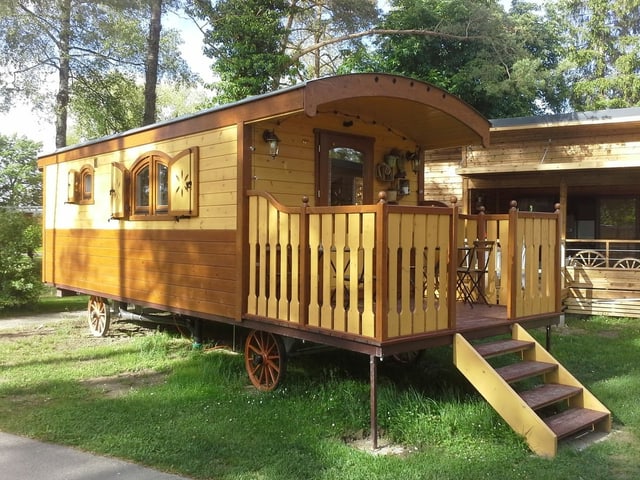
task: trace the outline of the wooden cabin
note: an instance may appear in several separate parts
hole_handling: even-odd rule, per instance
[[[60,289],[90,295],[89,322],[95,335],[105,335],[112,307],[117,306],[124,315],[134,303],[140,316],[155,311],[193,320],[196,327],[202,322],[222,322],[246,328],[245,365],[254,386],[267,391],[277,386],[284,370],[286,354],[295,340],[309,341],[370,355],[372,427],[374,446],[376,441],[376,364],[381,357],[407,354],[433,345],[454,344],[459,367],[490,398],[499,392],[496,407],[539,454],[555,455],[557,439],[583,428],[610,428],[609,412],[575,383],[554,360],[540,360],[543,350],[523,329],[556,324],[560,315],[559,214],[518,211],[516,207],[503,214],[461,214],[455,203],[446,207],[422,206],[425,171],[422,152],[445,148],[481,149],[488,144],[490,123],[462,101],[429,84],[407,78],[381,74],[356,74],[316,80],[185,117],[56,151],[39,159],[44,176],[44,280]],[[563,394],[552,397],[571,406],[564,418],[541,419],[532,405],[508,385],[526,373],[502,379],[499,371],[485,367],[485,356],[522,350],[523,368],[545,366],[527,374],[543,376],[543,383],[564,384]],[[478,354],[470,340],[508,332],[514,337]],[[566,415],[579,416],[568,429]]]
[[[640,107],[568,114],[491,120],[491,146],[487,148],[467,147],[428,152],[425,173],[425,199],[444,200],[453,194],[461,198],[462,211],[475,212],[481,206],[489,213],[506,212],[512,200],[516,200],[522,211],[553,211],[555,203],[559,201],[561,211],[564,272],[563,304],[566,313],[640,316],[640,288],[636,280],[640,269],[640,145],[638,134],[640,126]]]

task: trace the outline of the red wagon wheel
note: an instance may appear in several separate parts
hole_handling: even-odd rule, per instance
[[[100,337],[106,336],[110,323],[110,309],[107,300],[101,297],[95,296],[91,296],[88,303],[88,319],[90,331],[93,336]]]
[[[258,390],[265,391],[273,391],[283,379],[286,368],[286,352],[282,340],[279,336],[268,332],[252,330],[247,337],[245,345],[245,367],[252,383]]]

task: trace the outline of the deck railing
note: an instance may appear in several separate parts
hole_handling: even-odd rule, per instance
[[[250,315],[383,341],[456,328],[456,285],[459,247],[478,238],[495,240],[497,246],[483,286],[490,303],[506,305],[510,319],[559,311],[557,254],[557,215],[513,211],[507,215],[458,215],[457,208],[397,206],[381,202],[375,205],[328,207],[312,207],[305,203],[299,207],[284,207],[266,193],[251,191],[249,197],[248,259],[249,282],[246,311]]]

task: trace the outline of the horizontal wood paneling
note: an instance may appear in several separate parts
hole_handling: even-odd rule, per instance
[[[640,284],[638,280],[640,271],[636,269],[618,268],[572,267],[565,267],[565,281],[567,285],[567,296],[563,301],[566,313],[576,314],[624,316],[640,318]]]
[[[116,229],[124,227],[129,230],[146,229],[186,230],[191,229],[237,229],[237,210],[236,206],[238,185],[237,172],[237,150],[236,125],[233,126],[156,143],[135,146],[131,148],[58,164],[47,165],[44,170],[45,202],[46,209],[45,220],[47,228]],[[111,164],[118,161],[129,170],[139,156],[150,151],[161,151],[171,156],[191,147],[198,147],[200,160],[198,188],[199,196],[199,209],[198,216],[190,219],[182,219],[178,226],[172,219],[116,222],[110,222],[111,210]],[[90,205],[79,205],[67,203],[68,170],[79,170],[85,163],[94,166],[94,203]]]
[[[267,191],[281,203],[288,206],[300,206],[302,196],[309,197],[311,206],[315,205],[316,195],[315,172],[315,129],[319,129],[346,134],[368,136],[375,139],[373,165],[382,162],[385,156],[393,149],[401,151],[414,151],[417,145],[410,139],[390,130],[386,126],[352,118],[336,112],[321,113],[312,118],[301,115],[293,116],[283,121],[255,125],[252,143],[255,149],[252,159],[251,188],[255,190]],[[398,200],[401,204],[416,205],[416,193],[419,188],[417,176],[407,163],[407,178],[411,194]],[[262,138],[264,129],[274,130],[280,140],[279,155],[273,159],[268,153],[268,148]],[[389,189],[390,183],[371,178],[373,185],[373,197],[364,200],[365,204],[375,204],[378,200],[378,191]],[[345,120],[351,120],[350,126],[345,126]]]
[[[232,317],[235,311],[236,294],[239,284],[236,268],[235,244],[236,232],[232,230],[175,230],[122,230],[46,229],[45,234],[45,264],[43,269],[45,281],[81,291],[97,292],[108,298],[127,299],[130,303],[161,305],[169,310]]]

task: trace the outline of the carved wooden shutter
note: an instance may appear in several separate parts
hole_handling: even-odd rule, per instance
[[[67,203],[78,203],[81,197],[80,194],[80,179],[79,172],[75,170],[69,170],[68,175]]]
[[[128,171],[121,163],[113,162],[111,170],[111,185],[110,194],[111,218],[118,219],[122,219],[127,217],[129,213],[128,196]]]
[[[192,147],[177,154],[169,163],[169,215],[179,217],[190,217],[198,215],[198,153],[198,147]]]

